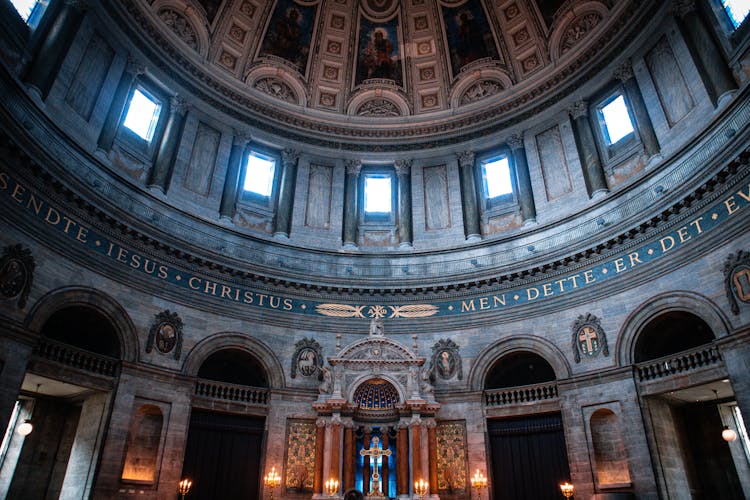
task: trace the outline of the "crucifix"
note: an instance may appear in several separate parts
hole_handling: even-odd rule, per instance
[[[382,450],[379,446],[380,439],[376,436],[372,438],[370,449],[364,449],[360,450],[360,456],[371,456],[372,458],[371,488],[368,497],[382,497],[384,496],[380,489],[380,476],[378,467],[380,459],[384,456],[386,457],[391,455],[391,449]]]

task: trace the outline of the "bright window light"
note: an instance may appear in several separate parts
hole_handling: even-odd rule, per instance
[[[512,193],[510,173],[508,158],[505,156],[488,161],[482,165],[488,198],[494,198],[506,194]]]
[[[614,144],[635,131],[627,109],[623,96],[621,94],[600,109],[604,122],[605,134],[609,145]]]
[[[257,153],[251,152],[247,157],[245,169],[245,175],[243,189],[250,192],[266,197],[271,196],[273,184],[275,167],[275,160],[258,155]]]
[[[366,176],[364,180],[364,210],[368,213],[390,213],[392,209],[392,196],[391,192],[392,186],[392,181],[390,176]]]
[[[49,2],[48,0],[10,0],[13,6],[20,16],[27,24],[33,28],[37,26]]]
[[[722,0],[722,4],[735,29],[739,27],[747,17],[750,10],[750,0]]]
[[[148,142],[152,140],[161,109],[161,104],[144,94],[140,89],[136,89],[134,92],[129,104],[123,125]]]

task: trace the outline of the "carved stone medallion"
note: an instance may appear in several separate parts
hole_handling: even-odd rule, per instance
[[[319,379],[322,379],[323,358],[321,348],[318,342],[313,339],[304,338],[295,344],[295,352],[292,358],[291,373],[291,378],[296,378],[297,372],[306,377],[317,375]]]
[[[731,310],[735,315],[739,315],[739,302],[750,303],[750,253],[746,251],[740,250],[735,254],[729,254],[724,264],[723,269],[726,295],[730,305]]]
[[[448,380],[452,378],[457,374],[459,380],[462,380],[462,364],[459,352],[459,346],[453,341],[449,339],[441,339],[433,346],[432,351],[430,370],[433,377],[438,376],[444,380]]]
[[[574,358],[576,363],[580,363],[581,359],[581,354],[589,358],[593,358],[601,352],[607,357],[609,354],[608,346],[605,332],[601,326],[600,319],[592,314],[588,313],[585,315],[580,315],[573,323],[571,327],[572,333],[572,348],[574,352]]]
[[[5,247],[3,250],[3,254],[0,258],[0,295],[7,299],[14,299],[18,298],[18,306],[21,310],[25,307],[31,288],[33,280],[33,273],[35,266],[35,262],[30,250],[19,244]]]
[[[146,347],[146,352],[150,352],[155,347],[160,354],[168,354],[174,350],[174,359],[179,360],[182,346],[182,335],[183,323],[178,314],[166,310],[155,315],[155,317],[150,329]]]

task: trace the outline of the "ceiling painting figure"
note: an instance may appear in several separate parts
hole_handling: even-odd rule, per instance
[[[442,7],[450,56],[450,60],[454,78],[462,68],[475,61],[488,58],[495,60],[500,59],[493,34],[487,18],[479,0],[470,0],[463,5],[456,7]]]
[[[400,49],[398,39],[398,18],[396,17],[385,23],[375,23],[362,17],[360,25],[356,77],[355,85],[359,85],[367,80],[378,79],[390,80],[399,86],[403,86],[403,78]]]
[[[265,34],[260,51],[259,56],[274,56],[285,60],[295,67],[301,74],[305,75],[307,65],[313,28],[317,10],[317,6],[303,6],[291,0],[280,0],[277,4]]]

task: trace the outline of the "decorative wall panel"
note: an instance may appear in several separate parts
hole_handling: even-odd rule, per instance
[[[449,228],[451,225],[448,190],[447,172],[446,165],[423,168],[425,215],[425,226],[427,230],[432,230]]]
[[[313,228],[328,229],[330,226],[330,218],[332,191],[333,168],[319,165],[310,165],[305,225]]]
[[[90,40],[65,96],[66,103],[82,117],[88,121],[99,94],[101,88],[114,56],[112,48],[98,35],[94,35]]]
[[[566,158],[559,127],[555,125],[536,136],[536,141],[547,200],[550,201],[572,192],[572,184]]]
[[[210,183],[213,177],[217,154],[221,136],[220,132],[201,122],[198,126],[191,154],[190,161],[185,176],[184,185],[188,189],[204,196],[208,196],[210,189]]]
[[[646,64],[656,87],[657,92],[670,126],[674,125],[693,109],[694,103],[671,47],[666,37],[662,37],[656,45],[646,54],[645,59]]]
[[[311,420],[287,420],[287,426],[285,480],[285,487],[290,490],[301,491],[312,491],[313,487],[315,461],[316,439],[317,431],[315,422]]]
[[[467,457],[466,430],[465,421],[447,421],[438,423],[436,429],[437,449],[437,462],[438,488],[441,494],[448,493],[462,493],[467,491]]]

